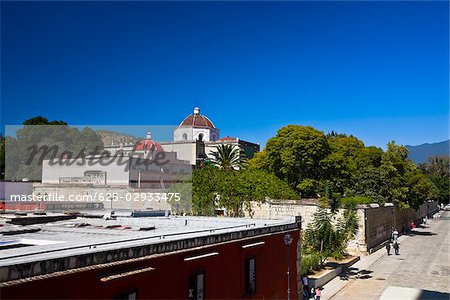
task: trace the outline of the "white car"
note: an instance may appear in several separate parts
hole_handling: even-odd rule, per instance
[[[445,211],[450,211],[450,204],[447,204],[444,208]]]

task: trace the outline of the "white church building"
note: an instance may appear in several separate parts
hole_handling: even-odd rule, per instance
[[[220,131],[208,117],[200,113],[200,108],[195,106],[193,113],[184,118],[182,122],[174,129],[173,136],[173,141],[159,142],[165,152],[177,152],[177,159],[189,161],[191,165],[198,165],[207,158],[212,159],[212,152],[216,150],[217,146],[222,144],[226,144],[241,148],[245,153],[248,159],[252,158],[256,152],[260,152],[260,144],[249,142],[241,139],[229,136],[221,138]],[[126,153],[132,152],[134,145],[132,144],[124,145],[123,144],[105,146],[105,150],[113,154],[120,150]]]

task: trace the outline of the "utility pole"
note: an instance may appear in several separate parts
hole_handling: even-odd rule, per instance
[[[292,243],[292,238],[290,234],[286,234],[284,237],[284,242],[286,246],[287,252],[287,299],[289,300],[291,299],[290,294],[290,246]]]

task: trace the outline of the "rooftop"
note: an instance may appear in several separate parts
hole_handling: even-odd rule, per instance
[[[106,258],[109,250],[124,250],[125,256],[120,259],[131,258],[152,253],[161,253],[160,248],[155,251],[153,246],[163,243],[170,244],[164,252],[183,249],[282,230],[296,226],[295,218],[288,218],[281,220],[271,220],[240,218],[206,217],[139,217],[119,216],[111,220],[95,217],[78,217],[71,219],[24,226],[14,225],[5,222],[8,215],[2,215],[3,217],[0,241],[0,268],[2,281],[22,278],[25,274],[15,275],[8,269],[15,265],[32,264],[38,262],[83,255],[99,255]],[[181,240],[190,240],[183,243],[175,243]],[[139,251],[129,251],[132,247]]]

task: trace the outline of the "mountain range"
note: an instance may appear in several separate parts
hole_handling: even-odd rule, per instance
[[[432,143],[426,143],[419,145],[414,146],[408,145],[405,146],[409,151],[408,157],[416,164],[428,162],[428,157],[433,156],[439,156],[443,155],[448,156],[450,152],[450,140],[440,142]]]

